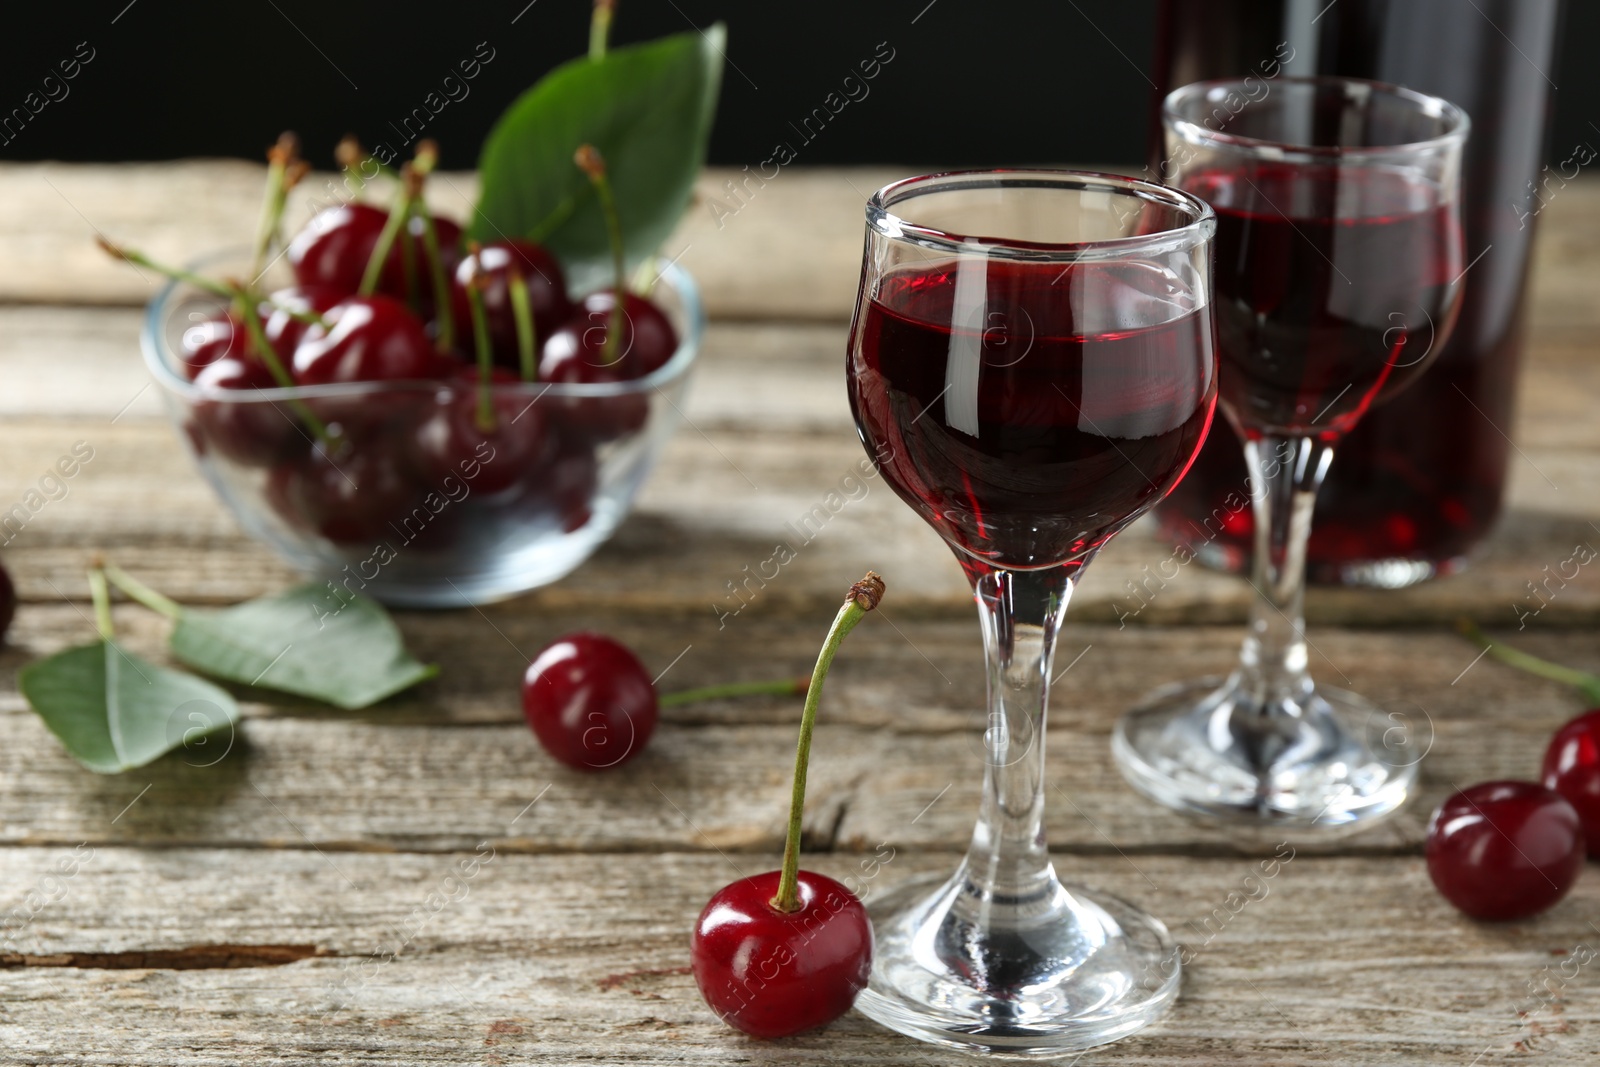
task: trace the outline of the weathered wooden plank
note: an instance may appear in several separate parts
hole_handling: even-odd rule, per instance
[[[400,620],[417,655],[444,664],[442,678],[376,709],[352,716],[256,693],[236,737],[113,779],[92,775],[73,763],[13,692],[14,670],[25,659],[84,639],[90,626],[73,606],[33,607],[21,618],[16,644],[0,657],[0,843],[123,842],[167,846],[195,843],[336,850],[462,848],[487,837],[503,848],[531,851],[771,850],[782,841],[798,706],[794,699],[714,703],[668,710],[651,746],[624,773],[598,776],[565,770],[545,756],[520,720],[518,686],[527,655],[564,629],[600,625],[636,647],[667,690],[805,672],[826,620],[741,619],[719,632],[713,622],[538,614],[499,608],[477,615],[407,615]],[[858,628],[826,689],[813,762],[806,831],[816,846],[869,851],[880,843],[958,850],[970,834],[982,767],[983,683],[976,624],[967,620],[921,621],[891,615]],[[1445,793],[1472,781],[1533,775],[1550,732],[1579,708],[1568,692],[1476,656],[1470,643],[1449,634],[1392,635],[1331,630],[1315,635],[1317,673],[1387,706],[1429,749],[1418,805],[1383,828],[1319,848],[1370,853],[1415,849],[1429,810]],[[1189,822],[1133,795],[1110,761],[1107,735],[1116,716],[1152,686],[1217,672],[1235,656],[1239,633],[1231,628],[1073,627],[1062,638],[1062,677],[1049,727],[1049,833],[1058,850],[1211,853],[1268,846]],[[1525,642],[1538,654],[1591,669],[1600,667],[1591,637],[1554,631]],[[163,623],[130,606],[117,612],[119,631],[134,649],[159,657]],[[542,820],[514,821],[536,795]],[[110,820],[148,785],[150,791],[114,826]]]
[[[253,234],[264,171],[256,165],[235,161],[196,160],[177,163],[98,165],[0,163],[0,203],[8,204],[0,229],[7,256],[0,260],[0,303],[134,304],[148,300],[155,281],[108,261],[90,242],[96,230],[172,261],[188,261],[219,248],[247,245]],[[733,197],[727,183],[745,176],[713,167],[700,177],[696,201],[663,251],[678,255],[702,283],[711,313],[717,317],[843,319],[849,316],[859,269],[865,200],[874,189],[907,173],[894,168],[788,168],[775,180]],[[1600,246],[1600,180],[1587,175],[1565,188],[1542,213],[1532,320],[1543,327],[1593,328],[1600,320],[1591,287]],[[465,218],[476,196],[475,175],[447,172],[430,184],[430,199],[437,209]],[[295,191],[286,216],[293,225],[309,217],[313,205],[333,202],[338,194],[331,175],[317,174]]]
[[[171,951],[185,957],[216,944],[308,956],[286,965],[227,970],[53,966],[0,967],[0,1046],[11,1061],[152,1064],[451,1063],[632,1064],[703,1063],[962,1064],[971,1061],[889,1033],[856,1014],[811,1035],[771,1044],[751,1042],[716,1023],[686,973],[688,929],[706,898],[738,871],[715,855],[629,856],[524,857],[488,851],[440,856],[261,854],[195,850],[149,851],[90,845],[84,849],[0,849],[0,876],[9,906],[35,890],[49,901],[14,929],[12,943],[41,964],[88,953]],[[1179,1002],[1156,1027],[1079,1061],[1171,1066],[1214,1062],[1448,1065],[1512,1062],[1540,1053],[1546,1063],[1583,1063],[1600,1053],[1600,993],[1591,964],[1600,881],[1583,879],[1569,899],[1538,920],[1503,927],[1475,924],[1458,916],[1432,891],[1420,861],[1293,856],[1264,878],[1258,861],[1099,857],[1074,862],[1073,876],[1137,901],[1167,921],[1191,956]],[[909,876],[948,869],[952,855],[903,852],[865,879],[855,858],[810,858],[807,865],[839,878],[854,875],[870,895]],[[741,856],[740,870],[764,869],[777,859]]]

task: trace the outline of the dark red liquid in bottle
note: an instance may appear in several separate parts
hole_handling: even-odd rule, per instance
[[[1540,176],[1555,42],[1561,19],[1561,0],[1341,0],[1335,5],[1288,0],[1162,0],[1154,78],[1160,95],[1189,82],[1218,77],[1335,74],[1393,82],[1447,98],[1467,110],[1474,127],[1465,149],[1463,178],[1464,284],[1459,318],[1449,341],[1414,388],[1374,407],[1342,442],[1319,497],[1308,550],[1308,570],[1312,581],[1400,585],[1455,568],[1488,533],[1500,509],[1508,465],[1516,380],[1523,344],[1525,283],[1537,213],[1549,196],[1549,182]],[[1194,548],[1204,560],[1238,571],[1248,566],[1252,534],[1249,511],[1236,515],[1223,502],[1245,487],[1246,474],[1239,442],[1230,434],[1214,434],[1189,475],[1157,512],[1167,535]],[[1160,144],[1159,120],[1153,120],[1152,144]]]
[[[1079,561],[1166,493],[1190,465],[1210,426],[1217,394],[1212,331],[1205,314],[1176,307],[1170,275],[1143,264],[1037,264],[993,260],[901,270],[886,275],[854,323],[848,365],[851,402],[864,443],[894,490],[964,555],[969,574],[995,567],[1031,569]]]
[[[1341,172],[1335,168],[1253,164],[1238,169],[1185,175],[1183,188],[1208,201],[1218,213],[1214,253],[1215,311],[1219,343],[1221,401],[1235,426],[1252,435],[1344,432],[1357,422],[1375,400],[1400,392],[1424,371],[1433,334],[1446,332],[1454,309],[1452,283],[1461,271],[1459,231],[1451,203],[1442,203],[1439,189],[1387,171]]]

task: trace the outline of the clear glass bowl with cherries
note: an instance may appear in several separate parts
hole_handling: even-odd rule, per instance
[[[680,417],[687,380],[699,350],[705,321],[696,285],[683,269],[667,264],[617,302],[615,286],[579,297],[569,293],[559,263],[539,245],[512,239],[467,246],[450,220],[413,214],[396,228],[388,210],[353,201],[318,213],[263,275],[249,251],[216,257],[174,277],[149,305],[141,337],[146,363],[195,462],[247,532],[298,568],[396,606],[439,607],[495,601],[553,581],[576,569],[618,526]]]

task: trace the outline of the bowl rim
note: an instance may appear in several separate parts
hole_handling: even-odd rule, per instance
[[[457,385],[437,379],[413,379],[238,390],[201,386],[177,373],[162,331],[165,315],[178,293],[200,291],[176,279],[169,279],[147,304],[140,328],[140,346],[148,372],[161,387],[191,403],[199,401],[242,403],[272,403],[296,400],[357,397],[380,393],[431,394]],[[642,378],[604,383],[494,382],[491,387],[498,394],[532,398],[599,398],[628,396],[658,389],[684,377],[699,356],[707,323],[700,291],[691,274],[674,260],[664,261],[651,288],[666,283],[682,302],[686,331],[679,337],[677,349],[666,363]],[[186,269],[197,272],[233,257],[248,256],[248,250],[241,247],[214,252],[189,263]]]

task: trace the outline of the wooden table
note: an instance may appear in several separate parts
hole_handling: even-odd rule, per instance
[[[869,566],[887,575],[890,597],[846,647],[824,699],[806,818],[809,867],[842,876],[885,841],[896,850],[876,885],[954,864],[975,814],[983,683],[977,629],[960,573],[936,537],[880,484],[841,510],[753,604],[718,626],[728,582],[768,556],[781,528],[821,501],[859,459],[839,373],[866,193],[891,175],[867,170],[788,170],[720,226],[697,205],[671,247],[702,281],[714,320],[682,428],[624,528],[573,577],[505,605],[398,617],[413,651],[444,666],[439,679],[367,712],[344,714],[299,702],[249,703],[227,759],[203,769],[174,757],[118,777],[96,777],[71,761],[16,694],[15,671],[30,659],[91,638],[82,570],[94,549],[187,603],[225,603],[286,587],[295,575],[242,535],[192,469],[149,386],[134,343],[149,280],[105,261],[89,242],[94,229],[175,261],[249,238],[261,169],[238,163],[108,167],[0,166],[0,510],[19,498],[74,441],[89,441],[95,457],[4,552],[24,601],[0,662],[0,907],[16,919],[0,969],[0,1063],[960,1063],[853,1015],[824,1031],[774,1045],[750,1042],[716,1023],[685,972],[689,925],[708,895],[736,875],[777,865],[798,708],[778,699],[673,708],[646,754],[621,774],[586,778],[544,757],[519,717],[518,682],[528,654],[562,631],[595,626],[630,642],[670,688],[806,671],[842,589]],[[1418,803],[1385,826],[1336,843],[1302,843],[1263,897],[1233,914],[1225,903],[1271,849],[1191,824],[1131,794],[1107,757],[1114,716],[1150,686],[1224,668],[1234,656],[1248,591],[1240,581],[1189,567],[1126,629],[1114,624],[1125,582],[1168,553],[1141,524],[1107,550],[1082,586],[1060,649],[1079,662],[1059,686],[1052,719],[1049,833],[1062,872],[1133,898],[1167,921],[1194,954],[1177,1007],[1150,1031],[1086,1056],[1081,1063],[1400,1064],[1591,1063],[1600,1052],[1600,962],[1562,971],[1600,942],[1600,872],[1591,865],[1569,899],[1536,921],[1489,927],[1464,920],[1431,890],[1418,847],[1428,811],[1456,784],[1533,774],[1549,731],[1580,708],[1570,693],[1483,659],[1447,625],[1462,612],[1509,636],[1528,583],[1600,535],[1599,183],[1569,186],[1547,207],[1536,279],[1533,346],[1521,394],[1508,514],[1482,560],[1465,575],[1398,593],[1315,591],[1309,602],[1321,672],[1410,715],[1434,736]],[[1519,635],[1525,649],[1599,670],[1600,577],[1587,568]],[[139,608],[118,606],[116,622],[133,647],[159,658],[164,627]],[[433,184],[438,208],[463,213],[473,179],[449,174]],[[711,172],[701,193],[715,197],[728,175]]]

